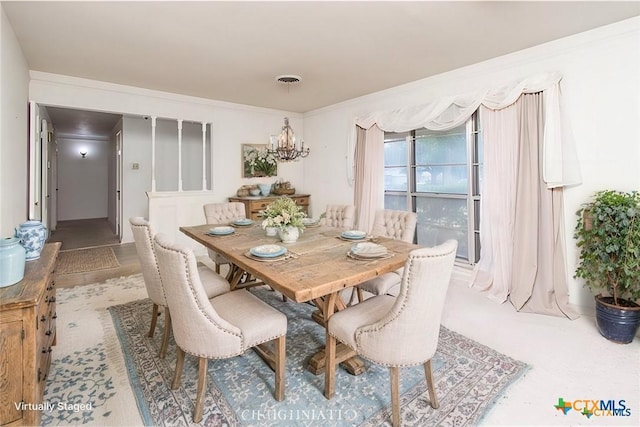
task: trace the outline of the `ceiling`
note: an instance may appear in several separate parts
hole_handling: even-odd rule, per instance
[[[478,1],[371,1],[313,1],[287,2],[283,1],[107,2],[81,1],[61,2],[3,1],[2,5],[19,41],[30,69],[181,94],[301,113],[468,65],[604,25],[640,15],[640,2],[583,1],[556,2]],[[300,83],[286,84],[276,82],[275,77],[284,74],[296,74],[302,78]]]

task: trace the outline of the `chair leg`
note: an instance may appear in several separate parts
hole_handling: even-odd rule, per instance
[[[176,366],[173,381],[171,387],[172,390],[175,390],[180,387],[182,371],[183,371],[185,352],[178,346],[176,346]]]
[[[390,367],[391,387],[392,409],[392,427],[400,427],[400,414],[399,391],[399,367]]]
[[[156,325],[158,315],[158,311],[159,307],[158,305],[154,303],[153,306],[151,318],[151,323],[149,333],[148,332],[148,337],[153,337]]]
[[[335,393],[335,375],[336,365],[335,361],[336,355],[336,339],[332,336],[331,336],[327,330],[326,335],[325,362],[325,387],[324,394],[327,399],[331,399]]]
[[[215,272],[218,274],[220,274],[220,264],[216,263],[215,264]]]
[[[285,367],[286,363],[286,336],[284,335],[275,340],[274,345],[275,371],[275,399],[278,401],[283,401],[285,396],[285,385],[286,381],[285,376],[286,371]]]
[[[160,351],[160,358],[163,359],[165,358],[167,350],[169,338],[171,331],[171,318],[169,308],[165,306],[165,318],[164,327],[163,338]]]
[[[435,385],[433,380],[431,359],[424,364],[425,377],[427,384],[431,406],[431,407],[435,409],[439,408],[439,404],[435,389]]]
[[[357,294],[358,300],[359,303],[364,301],[363,292],[361,288],[360,287],[356,287]]]
[[[195,405],[193,418],[195,423],[199,423],[202,419],[204,397],[206,389],[206,380],[208,363],[208,359],[204,357],[199,357],[199,368],[198,375],[197,392],[196,401]]]

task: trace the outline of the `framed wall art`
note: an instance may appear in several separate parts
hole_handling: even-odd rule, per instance
[[[245,178],[260,177],[269,177],[277,175],[277,163],[275,157],[267,152],[268,144],[242,144],[242,163],[243,177]]]

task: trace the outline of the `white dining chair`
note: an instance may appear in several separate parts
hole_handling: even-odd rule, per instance
[[[158,263],[153,245],[154,230],[150,222],[141,217],[134,217],[129,220],[136,248],[147,293],[153,304],[150,328],[148,335],[151,339],[154,334],[160,307],[164,307],[164,331],[159,357],[164,358],[166,354],[171,327],[171,317],[165,294],[162,287]],[[226,280],[203,264],[198,268],[205,292],[208,299],[230,291],[230,285]]]
[[[206,204],[203,206],[205,218],[207,224],[216,224],[227,225],[237,219],[246,217],[246,213],[245,204],[240,202],[225,202],[223,203],[214,203]],[[225,257],[210,249],[207,250],[210,258],[214,263],[216,272],[220,274],[220,266],[222,265],[229,264],[229,262]]]
[[[353,229],[355,218],[355,206],[351,205],[344,205],[328,204],[326,210],[319,222],[320,224],[338,228],[344,230],[348,230]]]
[[[198,424],[202,418],[204,396],[206,388],[208,360],[231,358],[242,354],[251,348],[267,342],[273,342],[273,350],[262,349],[275,371],[274,398],[279,401],[284,400],[285,390],[285,364],[287,321],[286,316],[244,289],[236,290],[208,299],[201,282],[194,253],[190,248],[170,242],[166,236],[159,234],[154,238],[154,245],[159,264],[163,288],[174,319],[172,325],[174,337],[178,348],[175,373],[171,388],[175,391],[180,385],[185,353],[198,357],[199,365],[196,396],[193,421]]]
[[[437,348],[441,319],[448,287],[450,281],[457,249],[457,241],[449,240],[436,247],[415,249],[410,253],[405,266],[397,298],[387,295],[378,295],[331,315],[327,323],[326,346],[325,397],[330,399],[335,393],[336,348],[336,339],[345,344],[365,359],[390,368],[392,407],[392,426],[400,426],[399,381],[399,368],[419,365],[423,365],[429,393],[430,403],[433,408],[439,407],[433,379],[431,361]]]
[[[417,216],[414,212],[395,210],[383,209],[375,212],[374,221],[370,234],[375,237],[377,236],[388,237],[412,243],[414,239],[417,223]],[[393,272],[386,273],[362,283],[356,288],[359,302],[363,300],[362,290],[374,295],[385,295],[400,284],[403,269],[402,268]]]

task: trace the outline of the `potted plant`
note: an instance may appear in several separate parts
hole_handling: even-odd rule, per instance
[[[263,219],[261,228],[266,229],[272,227],[277,228],[279,236],[284,243],[288,243],[295,242],[298,238],[300,233],[304,228],[302,220],[306,215],[300,206],[299,207],[293,199],[286,197],[281,197],[269,204],[265,210],[261,211]]]
[[[600,333],[607,339],[621,343],[628,343],[632,341],[640,325],[640,307],[637,303],[640,298],[640,193],[636,191],[627,193],[613,190],[606,190],[595,193],[592,201],[586,204],[577,212],[578,218],[574,236],[580,249],[580,259],[574,276],[584,279],[586,284],[596,295],[596,319]]]

